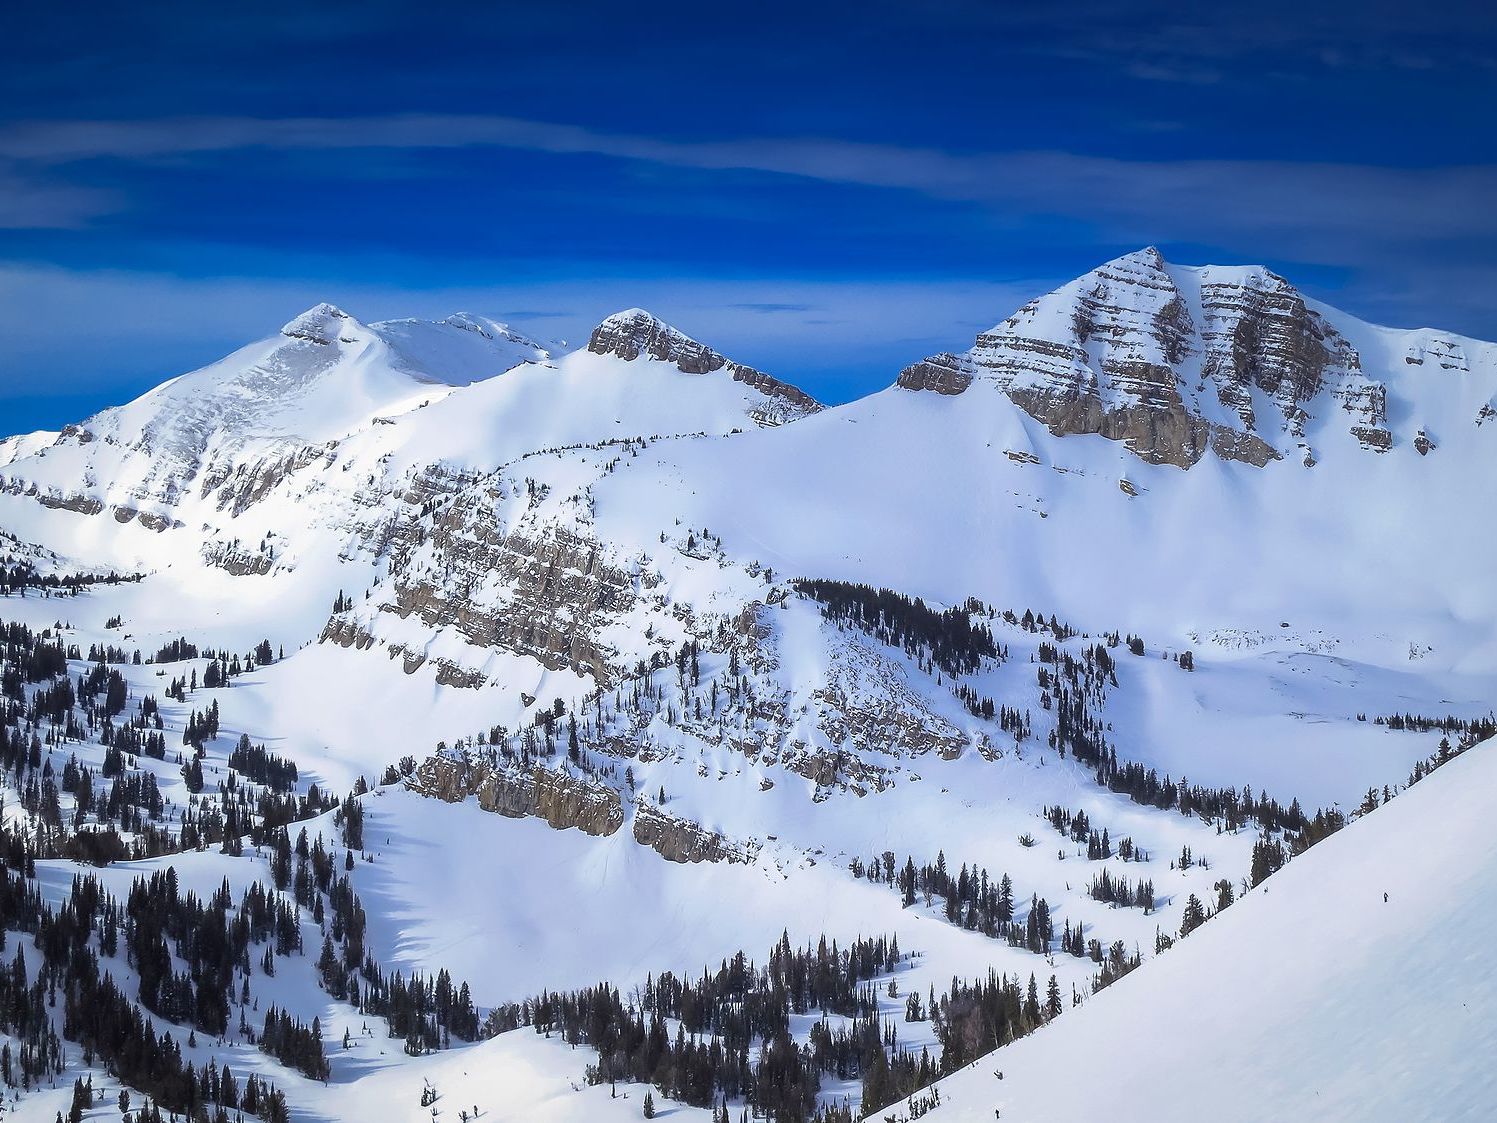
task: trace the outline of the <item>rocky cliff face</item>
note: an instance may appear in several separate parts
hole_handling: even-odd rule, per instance
[[[446,802],[460,802],[472,796],[483,810],[513,818],[535,817],[558,830],[576,829],[593,836],[613,836],[625,822],[626,806],[619,791],[598,779],[573,775],[543,766],[522,767],[516,764],[438,755],[424,761],[406,783],[413,792]],[[668,861],[685,864],[753,861],[759,849],[755,843],[740,844],[696,822],[670,814],[654,806],[642,803],[634,805],[632,836],[636,843],[654,850]]]
[[[781,424],[821,410],[821,404],[798,388],[755,369],[736,363],[641,309],[631,309],[610,316],[595,328],[588,341],[587,350],[595,354],[610,355],[629,361],[644,357],[672,364],[685,374],[705,375],[724,370],[734,381],[745,384],[765,398],[764,404],[753,412],[753,419],[762,426]]]
[[[1358,351],[1285,280],[1263,268],[1174,267],[1152,248],[1118,258],[1023,308],[977,340],[970,353],[937,355],[902,372],[897,384],[906,389],[960,395],[977,379],[993,383],[1057,435],[1096,434],[1121,442],[1146,461],[1190,468],[1209,448],[1222,458],[1263,466],[1299,447],[1310,460],[1307,422],[1337,417],[1366,449],[1390,448],[1385,386],[1363,375]]]
[[[961,394],[971,385],[974,375],[975,365],[969,356],[944,352],[903,369],[896,383],[901,388],[916,391],[929,390],[940,394],[952,396]]]
[[[618,567],[609,550],[592,535],[583,499],[568,507],[577,509],[578,518],[558,521],[541,512],[542,492],[519,499],[497,474],[470,483],[427,520],[408,528],[411,538],[396,541],[391,552],[390,600],[379,608],[402,619],[415,617],[430,631],[453,630],[477,650],[496,649],[531,657],[548,670],[570,669],[606,684],[615,680],[616,653],[603,636],[609,625],[632,607],[638,595],[635,575]],[[500,514],[507,498],[521,506],[508,526]],[[342,643],[359,642],[358,633],[327,633]]]
[[[473,795],[482,809],[512,818],[539,817],[556,829],[576,828],[595,837],[615,834],[625,819],[620,793],[606,785],[546,768],[506,768],[436,756],[426,759],[407,783],[417,793],[448,802],[459,802]]]
[[[757,848],[751,845],[737,845],[722,835],[697,823],[671,815],[651,806],[641,805],[636,810],[633,826],[633,837],[637,843],[650,847],[667,860],[678,863],[721,862],[753,862]]]

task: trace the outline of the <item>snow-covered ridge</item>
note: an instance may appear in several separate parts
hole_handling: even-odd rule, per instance
[[[404,319],[366,324],[332,304],[320,304],[291,319],[280,332],[201,369],[168,381],[128,404],[66,428],[45,455],[31,455],[52,441],[44,436],[10,439],[2,447],[0,490],[43,511],[24,511],[14,525],[65,554],[128,570],[147,570],[197,559],[240,576],[296,565],[298,556],[383,555],[407,514],[402,497],[435,481],[484,473],[541,449],[664,437],[725,434],[793,421],[821,407],[792,386],[726,359],[668,328],[679,364],[636,353],[633,359],[534,340],[502,322],[463,312],[435,321]],[[102,539],[76,516],[103,517],[158,533],[192,528],[170,542],[143,540],[133,532]],[[245,514],[259,507],[253,530]],[[687,342],[700,362],[684,358]]]
[[[17,460],[31,456],[55,443],[61,433],[51,431],[37,431],[0,438],[0,468]]]

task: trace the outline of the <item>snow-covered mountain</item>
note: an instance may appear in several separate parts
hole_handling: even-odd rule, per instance
[[[1319,446],[1349,433],[1362,448],[1383,453],[1399,442],[1413,444],[1422,456],[1435,446],[1422,408],[1447,399],[1440,373],[1410,383],[1407,367],[1461,373],[1463,411],[1437,420],[1451,430],[1465,430],[1492,416],[1496,354],[1492,345],[1432,331],[1393,331],[1375,328],[1305,298],[1287,280],[1261,267],[1184,267],[1170,264],[1152,247],[1116,259],[1028,305],[986,333],[966,353],[936,355],[903,371],[898,384],[908,389],[960,395],[975,381],[991,382],[1058,436],[1095,433],[1122,442],[1145,461],[1189,468],[1210,448],[1221,458],[1260,466],[1290,454],[1312,466]]]
[[[1376,328],[1309,299],[1263,268],[1177,267],[1148,249],[1116,260],[1022,308],[963,352],[916,362],[878,394],[828,409],[789,382],[737,362],[638,308],[610,315],[573,351],[472,315],[365,325],[330,305],[308,310],[274,336],[72,427],[0,443],[0,594],[1,616],[116,655],[128,706],[102,720],[87,698],[97,660],[72,659],[78,715],[14,715],[102,777],[119,721],[155,722],[197,762],[132,756],[168,800],[155,821],[173,842],[144,868],[172,867],[196,886],[270,884],[262,857],[216,851],[225,820],[263,847],[274,840],[263,767],[230,755],[240,733],[295,762],[298,794],[355,792],[369,862],[347,840],[348,808],[309,803],[291,819],[339,850],[368,917],[368,949],[382,968],[461,977],[484,1013],[540,992],[607,982],[625,992],[666,970],[688,979],[742,951],[757,963],[787,928],[794,944],[888,933],[915,957],[882,964],[873,1014],[898,1029],[889,1077],[869,1077],[867,1052],[820,1072],[820,1106],[850,1115],[863,1095],[902,1098],[921,1047],[940,1073],[1003,1039],[952,1040],[950,1019],[908,1018],[907,994],[945,995],[953,979],[1055,977],[1061,995],[1084,994],[1143,963],[1126,993],[1147,994],[1157,934],[1179,931],[1197,901],[1265,872],[1260,843],[1303,849],[1450,742],[1474,743],[1497,694],[1497,593],[1485,566],[1497,538],[1480,505],[1497,481],[1497,347],[1436,332]],[[214,1045],[221,1060],[271,1076],[312,1112],[418,1096],[428,1078],[492,1104],[506,1089],[469,1073],[525,1069],[531,1117],[564,1120],[638,1114],[583,1084],[581,1053],[519,1046],[508,1032],[444,1058],[342,1055],[328,1030],[332,1093],[284,1072],[246,1037]],[[363,1033],[326,969],[300,963],[250,988],[323,1025]],[[326,935],[346,957],[348,932],[313,913],[348,906],[335,883],[300,900],[312,958]],[[78,798],[75,776],[56,819],[138,840],[144,827]],[[46,580],[113,574],[62,603],[36,596]],[[34,823],[49,813],[18,784],[6,819]],[[69,892],[73,861],[44,865],[50,900]],[[798,1009],[785,1030],[807,1045],[816,1016]],[[142,866],[116,862],[107,874],[121,895]],[[1013,892],[1006,919],[987,893],[1006,875]],[[1262,888],[1218,923],[1246,926]],[[1016,1037],[1043,1021],[1026,1014],[1001,1030]],[[206,853],[172,852],[207,832]],[[222,731],[200,731],[210,701]]]
[[[201,459],[215,441],[247,442],[273,438],[309,444],[339,438],[381,416],[400,413],[445,395],[450,389],[498,374],[520,363],[547,359],[549,351],[500,324],[463,314],[435,323],[409,320],[366,326],[338,308],[323,303],[292,319],[274,336],[238,351],[215,364],[167,382],[128,405],[101,413],[65,435],[84,441],[102,440],[146,453],[180,471],[201,468]]]
[[[110,511],[119,522],[136,521],[157,532],[181,524],[194,505],[241,505],[269,480],[300,466],[320,448],[376,422],[437,401],[458,387],[549,356],[547,349],[491,321],[463,314],[437,323],[407,321],[367,326],[332,305],[322,304],[294,318],[274,336],[245,347],[214,364],[166,382],[133,401],[66,428],[10,487],[26,487],[39,503],[92,515]],[[10,464],[23,458],[8,450]]]
[[[296,317],[277,334],[198,371],[169,381],[130,403],[69,427],[53,442],[41,434],[7,440],[2,491],[32,505],[86,516],[59,523],[34,510],[16,515],[16,526],[91,565],[146,571],[202,562],[236,575],[293,569],[299,555],[379,555],[398,526],[402,494],[445,485],[451,476],[490,471],[538,449],[661,435],[716,433],[779,423],[820,407],[790,385],[726,360],[640,312],[612,317],[593,334],[596,341],[612,325],[643,316],[658,334],[694,348],[695,362],[594,349],[559,353],[492,321],[462,313],[437,322],[406,320],[367,325],[326,304]],[[93,520],[110,517],[129,531],[102,530]]]

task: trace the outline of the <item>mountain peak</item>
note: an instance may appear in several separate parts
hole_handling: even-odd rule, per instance
[[[657,323],[664,323],[647,310],[636,306],[618,311],[605,318],[601,323],[651,321]]]
[[[1104,270],[1114,267],[1130,267],[1151,270],[1163,270],[1170,264],[1157,247],[1150,245],[1119,256],[1104,264],[1100,269]]]
[[[701,375],[725,369],[735,381],[749,386],[770,400],[772,407],[755,412],[754,417],[761,425],[782,423],[821,410],[821,403],[796,387],[755,369],[735,362],[640,308],[630,308],[606,317],[592,332],[585,350],[598,355],[611,355],[629,362],[642,357],[672,364],[684,374]]]
[[[446,326],[473,333],[486,339],[503,340],[519,343],[527,343],[541,349],[542,344],[513,329],[509,324],[470,312],[457,312],[442,319],[440,323]]]
[[[979,338],[967,353],[936,355],[901,372],[898,387],[957,395],[979,380],[995,386],[1057,435],[1096,434],[1119,442],[1146,461],[1190,468],[1210,448],[1222,458],[1261,466],[1294,453],[1308,466],[1316,461],[1310,440],[1328,434],[1326,422],[1349,416],[1351,436],[1366,449],[1386,452],[1393,443],[1387,424],[1386,386],[1364,375],[1358,351],[1285,280],[1262,267],[1173,267],[1150,245],[1111,260],[1025,306]],[[1323,392],[1342,409],[1311,405]]]
[[[323,345],[333,344],[348,334],[348,329],[358,323],[348,313],[330,303],[322,302],[308,309],[294,318],[282,327],[281,334],[290,338],[300,339]]]
[[[613,355],[626,361],[632,361],[642,356],[674,364],[685,374],[705,374],[722,368],[729,361],[724,356],[640,308],[631,308],[613,314],[603,320],[592,332],[586,349],[594,354]]]

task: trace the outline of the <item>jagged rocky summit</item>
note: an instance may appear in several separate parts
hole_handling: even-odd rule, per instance
[[[798,388],[751,367],[734,362],[642,309],[635,308],[613,314],[600,323],[591,334],[586,349],[593,354],[614,356],[629,362],[642,357],[672,364],[684,374],[703,375],[725,370],[734,381],[746,384],[772,400],[775,407],[754,418],[762,424],[784,423],[822,410],[821,403]]]
[[[1152,247],[1115,259],[1027,305],[980,337],[969,352],[937,354],[902,371],[898,387],[958,396],[980,381],[993,384],[1057,435],[1096,434],[1124,443],[1145,461],[1189,468],[1210,448],[1224,459],[1262,466],[1297,450],[1312,463],[1308,437],[1314,422],[1330,425],[1336,417],[1367,450],[1390,449],[1386,385],[1364,374],[1358,350],[1286,280],[1263,267],[1175,267]]]

